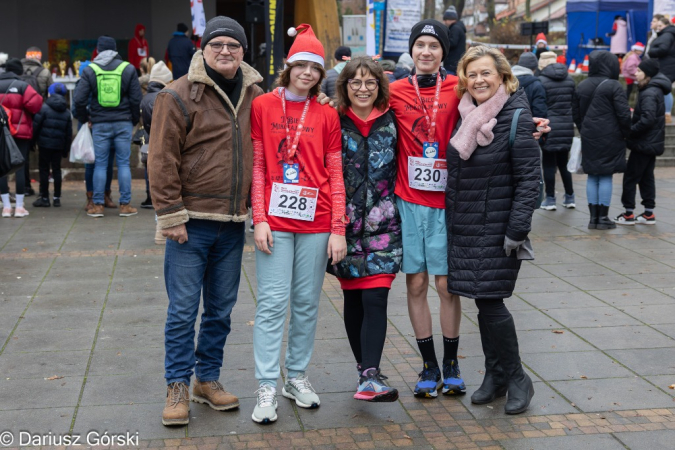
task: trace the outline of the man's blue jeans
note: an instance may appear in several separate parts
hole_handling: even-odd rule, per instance
[[[191,219],[186,224],[188,239],[183,245],[171,239],[166,242],[164,273],[169,302],[165,332],[165,376],[167,384],[178,382],[189,384],[194,368],[197,379],[204,382],[218,380],[223,360],[223,351],[230,328],[230,314],[236,302],[240,278],[242,255],[245,238],[245,222],[220,222],[207,220]],[[194,344],[195,324],[202,295],[204,304],[196,350]]]
[[[103,205],[109,156],[111,148],[114,148],[118,172],[118,180],[120,192],[120,204],[129,204],[131,199],[131,183],[130,160],[132,133],[133,126],[130,121],[93,123],[92,132],[95,154],[94,185],[93,203]]]

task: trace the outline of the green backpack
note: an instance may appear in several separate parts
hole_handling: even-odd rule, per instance
[[[93,63],[89,66],[94,70],[97,79],[98,103],[103,107],[111,107],[111,108],[119,106],[121,100],[122,82],[122,74],[124,70],[129,64],[128,62],[122,62],[118,67],[111,71],[106,71],[102,69],[97,65]]]

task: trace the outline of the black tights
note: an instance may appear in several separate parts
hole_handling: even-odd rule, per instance
[[[379,368],[386,336],[387,322],[387,304],[389,288],[373,288],[360,290],[344,290],[344,323],[350,345],[357,363],[361,365],[363,370],[374,367]]]
[[[492,323],[504,320],[510,318],[511,314],[504,303],[503,299],[475,299],[476,306],[478,307],[479,313],[487,322]]]
[[[23,167],[15,172],[15,194],[23,195],[25,192],[25,186],[30,184],[30,180],[26,183],[26,172]],[[27,168],[30,146],[30,140],[20,139],[14,139],[25,160],[25,165]],[[9,192],[8,176],[0,177],[0,194],[8,194]]]

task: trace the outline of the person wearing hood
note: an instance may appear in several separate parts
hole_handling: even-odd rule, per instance
[[[116,42],[111,36],[100,36],[97,45],[98,55],[90,65],[83,70],[81,80],[75,91],[74,102],[78,118],[91,124],[95,155],[95,165],[93,181],[93,205],[86,213],[91,217],[103,217],[107,165],[113,147],[118,170],[118,177],[120,193],[120,204],[119,215],[123,217],[137,214],[137,210],[130,205],[131,197],[131,184],[130,155],[133,127],[139,122],[142,93],[135,68],[121,58],[116,49]]]
[[[671,82],[665,75],[659,72],[659,63],[653,59],[647,59],[639,64],[636,75],[639,92],[635,109],[633,113],[630,136],[626,144],[631,151],[623,179],[623,189],[621,201],[626,211],[615,218],[616,224],[625,225],[643,224],[652,225],[656,222],[654,212],[656,191],[654,173],[656,157],[663,154],[665,149],[665,112],[664,94],[671,92]],[[634,215],[636,192],[636,186],[639,186],[644,212],[638,216]]]
[[[590,217],[588,228],[603,230],[615,228],[616,224],[608,217],[608,213],[612,194],[612,177],[614,173],[624,172],[626,167],[625,151],[626,147],[625,139],[629,136],[631,125],[631,114],[625,91],[618,80],[620,70],[618,60],[615,55],[607,51],[595,50],[589,56],[589,77],[580,83],[573,99],[572,110],[574,121],[581,135],[582,149],[582,167],[588,178],[586,187]]]
[[[544,175],[546,198],[542,204],[540,209],[549,210],[556,210],[555,185],[556,167],[559,171],[565,190],[563,204],[564,208],[575,208],[575,198],[571,174],[567,169],[568,157],[574,135],[574,122],[572,118],[572,101],[575,90],[575,82],[569,75],[566,65],[556,62],[557,55],[552,52],[545,52],[540,55],[539,64],[540,73],[539,78],[546,94],[547,116],[551,123],[551,131],[542,143],[542,163]]]
[[[149,76],[149,82],[147,88],[147,92],[144,96],[140,104],[142,124],[148,136],[148,144],[151,128],[152,116],[155,100],[159,92],[165,87],[173,81],[172,73],[162,60],[152,66]],[[147,166],[147,161],[145,167],[146,193],[146,200],[139,205],[143,208],[153,209],[153,206],[150,193]],[[158,226],[156,229],[155,242],[160,245],[165,244],[165,239],[161,234],[161,230]]]
[[[21,60],[23,71],[23,75],[34,76],[37,82],[37,92],[45,99],[47,98],[49,86],[53,83],[53,79],[49,70],[42,66],[41,60],[42,58],[42,51],[37,47],[29,47],[26,52],[25,58]]]
[[[652,42],[649,48],[648,55],[650,58],[654,58],[658,60],[660,67],[660,72],[669,78],[671,82],[675,82],[675,27],[670,23],[666,17],[662,17],[658,20],[657,27],[657,36]],[[665,114],[666,124],[670,124],[672,120],[673,97],[672,92],[668,92],[665,99]]]
[[[33,204],[34,207],[50,207],[49,190],[49,174],[51,170],[54,181],[54,192],[53,203],[54,207],[60,207],[61,188],[62,184],[61,167],[61,159],[68,156],[72,139],[72,117],[65,97],[68,89],[61,83],[54,83],[49,88],[49,97],[44,103],[40,111],[34,118],[34,139],[39,149],[39,161],[40,195]]]
[[[23,72],[22,62],[18,59],[12,58],[7,61],[5,65],[6,72],[0,75],[0,105],[10,110],[12,123],[17,130],[14,139],[25,160],[27,161],[33,135],[33,116],[39,112],[43,103],[42,97],[26,82],[20,78]],[[23,204],[26,186],[26,172],[22,169],[15,171],[16,195],[16,206],[14,212],[14,217],[24,217],[29,214]],[[12,211],[9,196],[8,176],[0,178],[0,190],[3,206],[2,217],[12,217]]]
[[[145,26],[141,24],[137,24],[135,29],[134,36],[129,42],[128,47],[128,61],[137,71],[138,76],[141,76],[141,60],[149,57],[149,47],[148,42],[145,38],[145,34],[146,30]]]
[[[188,73],[192,58],[195,52],[195,44],[187,35],[189,29],[187,25],[183,23],[179,23],[176,30],[168,44],[164,59],[169,67],[171,67],[173,75],[173,79],[176,80]],[[204,40],[209,40],[206,36]]]
[[[520,57],[517,65],[512,67],[512,73],[517,77],[519,84],[525,91],[531,110],[533,117],[547,118],[547,102],[545,90],[540,80],[533,73],[538,70],[538,60],[534,53],[530,52],[523,52]]]
[[[466,50],[466,28],[463,22],[459,19],[458,14],[454,6],[450,6],[444,13],[443,18],[443,22],[448,28],[448,36],[449,40],[448,53],[443,64],[447,72],[453,75],[457,75],[457,64]]]
[[[321,87],[321,91],[331,98],[336,100],[336,86],[335,84],[339,75],[352,55],[350,47],[341,46],[336,49],[334,54],[334,58],[336,62],[334,67],[331,69],[326,71],[326,77],[322,82]]]

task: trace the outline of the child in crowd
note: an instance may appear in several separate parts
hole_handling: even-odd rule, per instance
[[[634,90],[639,90],[636,78],[636,73],[641,60],[641,56],[644,52],[645,48],[644,44],[637,42],[624,57],[621,64],[621,74],[623,75],[626,82],[627,90],[627,96],[630,102],[631,95]]]
[[[277,380],[280,374],[279,360],[289,297],[291,310],[285,364],[287,375],[282,394],[303,408],[316,408],[321,404],[305,373],[313,351],[321,291],[327,262],[338,264],[346,255],[345,226],[345,196],[342,168],[339,116],[335,110],[316,101],[321,81],[325,76],[323,47],[309,25],[303,24],[288,33],[297,36],[289,52],[285,68],[280,74],[274,91],[258,97],[252,103],[251,132],[254,148],[252,194],[252,208],[255,226],[254,237],[256,248],[257,305],[253,340],[256,377],[260,385],[252,418],[257,423],[270,423],[277,420]]]
[[[389,108],[389,82],[382,66],[368,57],[358,57],[350,61],[343,69],[336,84],[339,111],[341,116],[343,172],[347,202],[346,211],[349,222],[346,229],[347,255],[338,265],[328,265],[328,272],[337,276],[344,293],[344,322],[350,345],[357,363],[360,384],[353,398],[373,402],[392,402],[398,399],[398,391],[388,385],[380,371],[380,363],[386,336],[388,293],[402,262],[402,240],[400,220],[395,198],[397,128],[394,113]]]
[[[34,119],[34,133],[33,137],[39,148],[39,162],[40,196],[33,204],[34,207],[50,207],[49,190],[49,174],[51,169],[54,182],[54,192],[53,203],[54,207],[61,207],[60,201],[62,184],[61,165],[61,158],[66,158],[69,153],[73,134],[72,125],[72,117],[65,97],[68,89],[61,83],[54,83],[48,87],[49,96]]]
[[[632,116],[631,133],[626,145],[631,150],[623,180],[622,203],[626,211],[615,218],[615,222],[620,225],[632,225],[636,223],[650,225],[656,224],[654,212],[656,191],[654,173],[656,156],[663,154],[665,149],[665,108],[664,95],[671,92],[671,84],[669,79],[659,71],[659,62],[654,59],[646,59],[639,64],[636,74],[636,78],[639,90],[636,107]],[[634,214],[636,192],[638,184],[645,212],[636,217]]]

